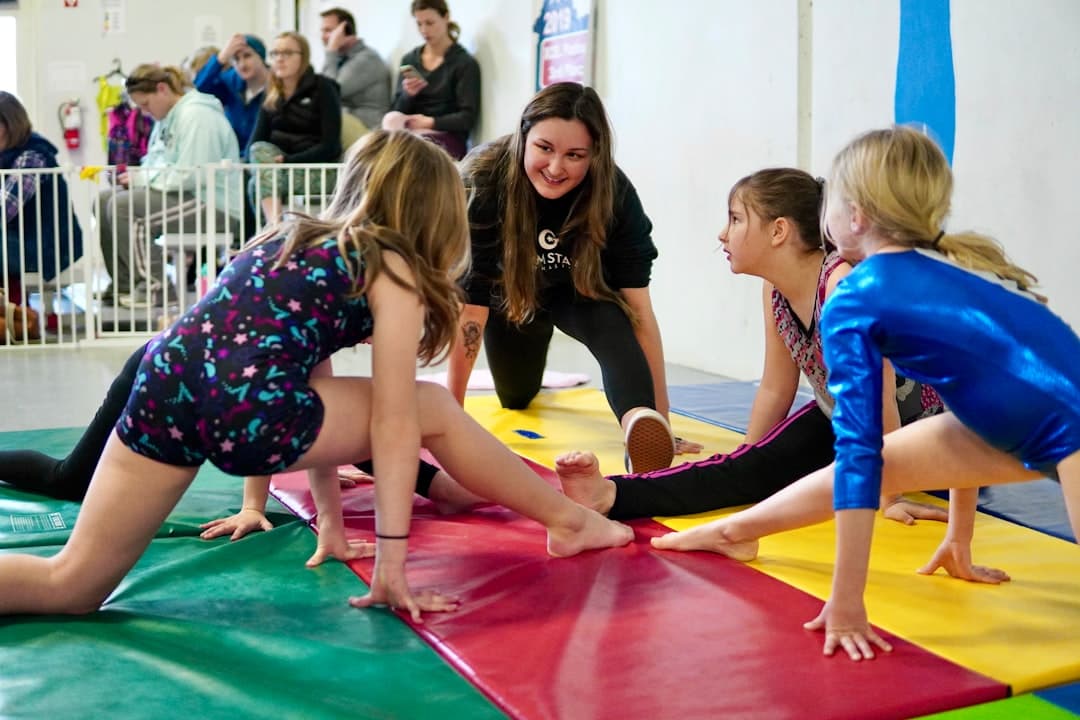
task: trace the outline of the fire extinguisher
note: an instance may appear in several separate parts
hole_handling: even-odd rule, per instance
[[[61,103],[58,109],[58,115],[65,142],[67,148],[72,150],[80,148],[81,139],[82,111],[80,105],[80,101],[78,98]]]

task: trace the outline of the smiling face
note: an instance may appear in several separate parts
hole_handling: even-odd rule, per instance
[[[444,17],[437,11],[433,9],[423,9],[414,13],[414,17],[418,30],[427,45],[435,45],[449,40],[449,17]]]
[[[567,120],[559,118],[548,118],[535,124],[527,133],[524,157],[524,170],[537,193],[547,199],[557,199],[579,186],[589,172],[592,147],[592,139],[585,125],[579,120]]]

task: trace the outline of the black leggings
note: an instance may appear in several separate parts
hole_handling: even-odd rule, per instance
[[[759,502],[804,476],[831,463],[834,458],[834,437],[830,421],[815,403],[810,403],[776,426],[758,442],[752,445],[742,445],[730,454],[717,454],[707,459],[645,474],[608,476],[616,484],[616,498],[607,516],[621,520],[654,516],[675,516],[710,511],[715,509]]]
[[[61,460],[36,451],[22,450],[0,452],[0,480],[21,489],[61,499],[82,501],[107,441],[128,400],[141,361],[146,348],[145,344],[131,355],[111,385],[103,403],[70,454]]]
[[[138,368],[146,349],[145,344],[131,355],[110,387],[104,401],[75,447],[66,458],[58,459],[39,452],[26,450],[0,451],[0,480],[20,489],[60,499],[79,501],[83,499],[106,443],[127,402],[134,384]],[[416,492],[426,497],[438,468],[420,460]],[[369,460],[355,465],[371,475],[373,463]]]
[[[491,311],[484,333],[484,343],[489,366],[501,405],[509,409],[525,409],[540,390],[549,344],[555,327],[585,345],[600,365],[604,390],[610,407],[620,420],[626,412],[635,407],[655,408],[655,395],[650,368],[629,319],[620,307],[613,302],[580,300],[554,302],[539,311],[531,322],[518,326],[511,323],[500,313]]]

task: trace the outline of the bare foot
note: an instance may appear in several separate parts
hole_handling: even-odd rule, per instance
[[[573,451],[555,458],[555,469],[565,495],[577,503],[605,515],[613,506],[616,488],[614,482],[608,480],[600,473],[598,460],[593,453]]]
[[[547,549],[549,554],[555,557],[568,557],[587,550],[622,546],[632,542],[634,535],[633,530],[628,526],[608,519],[596,512],[577,505],[580,511],[577,521],[571,526],[548,529]]]
[[[444,516],[468,510],[487,501],[483,498],[469,491],[462,486],[443,470],[439,470],[433,478],[428,493],[428,498],[434,505],[437,511]]]
[[[651,543],[656,549],[684,551],[697,550],[718,553],[742,562],[748,562],[757,557],[759,543],[757,539],[740,542],[731,542],[725,534],[725,526],[723,522],[713,522],[701,526],[652,538]]]

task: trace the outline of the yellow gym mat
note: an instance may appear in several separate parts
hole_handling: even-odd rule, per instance
[[[908,527],[881,517],[877,518],[866,601],[871,622],[951,661],[1010,685],[1015,694],[1080,679],[1080,546],[982,513],[978,514],[972,556],[977,564],[1000,568],[1011,574],[1012,580],[999,586],[970,583],[950,578],[942,571],[928,578],[914,572],[928,561],[943,537],[943,525],[927,521]],[[752,567],[825,600],[829,596],[835,551],[835,524],[831,522],[764,538]],[[734,512],[730,510],[680,518],[656,518],[673,529],[685,529]],[[914,495],[914,500],[942,502],[928,495]]]
[[[1000,586],[978,585],[948,578],[942,571],[930,578],[915,573],[931,556],[943,537],[944,526],[924,521],[910,528],[878,517],[866,599],[872,623],[963,666],[1008,684],[1015,694],[1080,679],[1080,546],[980,513],[976,526],[974,558],[977,563],[1007,570],[1014,580]],[[572,449],[590,449],[598,455],[604,474],[624,473],[621,432],[600,390],[584,389],[541,393],[526,412],[503,410],[494,396],[470,396],[465,403],[469,413],[515,451],[549,468],[556,455]],[[820,598],[828,596],[834,557],[834,528],[831,522],[762,539],[759,558],[750,566]],[[731,451],[742,439],[737,433],[672,414],[673,429],[680,436],[703,443],[707,448],[700,455],[678,456],[675,462],[703,458],[713,453]],[[728,510],[701,515],[656,520],[674,529],[687,528],[733,512]],[[917,500],[941,502],[922,494]]]
[[[623,436],[619,425],[602,392],[593,388],[541,392],[526,410],[517,411],[502,409],[495,395],[468,395],[465,406],[471,416],[517,453],[547,467],[554,467],[555,457],[571,450],[588,450],[597,454],[602,472],[609,474],[625,473]],[[715,453],[732,451],[741,441],[742,435],[713,425],[672,414],[670,418],[675,435],[702,443],[706,448],[701,454],[676,456],[675,463],[704,459]]]

